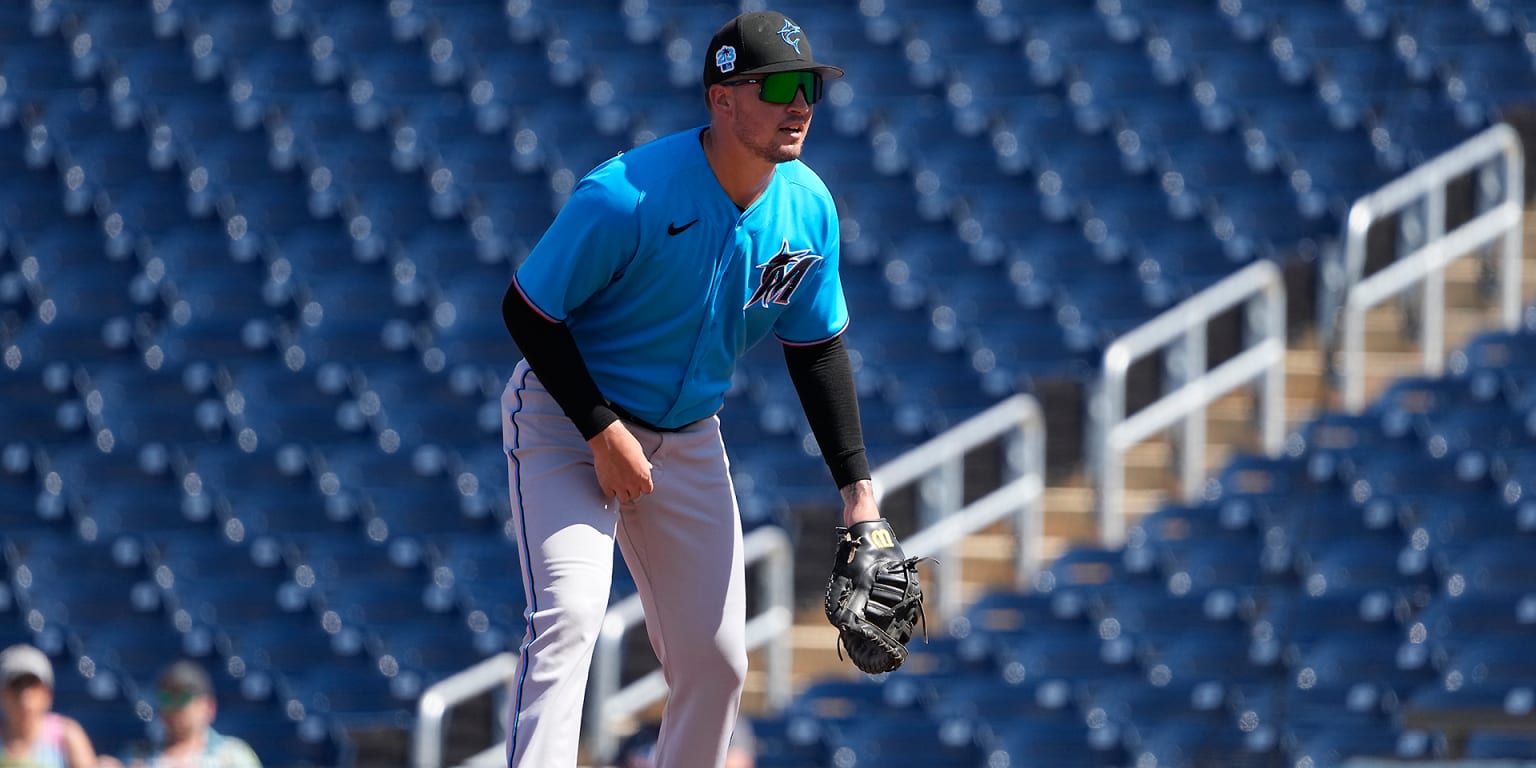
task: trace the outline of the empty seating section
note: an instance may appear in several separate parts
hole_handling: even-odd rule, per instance
[[[1530,480],[1529,372],[1536,363],[1536,333],[1486,331],[1452,354],[1448,375],[1398,378],[1358,416],[1324,410],[1297,428],[1279,459],[1242,456],[1229,463],[1201,502],[1163,505],[1134,524],[1122,548],[1073,547],[1052,563],[1026,592],[987,592],[925,644],[917,643],[910,665],[881,679],[811,683],[783,715],[761,720],[771,765],[813,765],[845,750],[858,760],[883,760],[883,747],[840,721],[881,711],[902,724],[904,754],[923,754],[939,765],[1001,764],[1021,757],[1064,765],[1339,765],[1357,755],[1412,760],[1449,755],[1452,735],[1405,725],[1408,715],[1459,709],[1515,717],[1525,713],[1536,672],[1526,651],[1536,628],[1536,518],[1524,487]],[[1488,730],[1464,739],[1466,755],[1517,759],[1531,753],[1531,737]],[[941,661],[924,660],[931,647]]]
[[[707,120],[697,96],[700,49],[735,4],[693,0],[534,2],[307,0],[282,2],[58,0],[0,7],[0,556],[0,640],[35,642],[58,661],[60,694],[106,752],[149,733],[152,672],[178,653],[206,660],[220,689],[220,718],[277,766],[346,762],[346,726],[405,725],[423,687],[515,643],[524,623],[500,434],[499,390],[519,356],[500,322],[500,292],[584,172],[619,151]],[[872,459],[883,462],[1010,394],[1087,380],[1108,341],[1254,259],[1280,259],[1335,237],[1349,201],[1487,125],[1534,86],[1530,2],[1138,1],[906,0],[785,6],[848,77],[829,85],[804,157],[827,180],[839,206],[853,357]],[[1325,413],[1298,430],[1291,456],[1233,461],[1209,502],[1164,508],[1142,520],[1123,549],[1070,551],[1028,593],[987,595],[887,681],[812,686],[784,715],[759,721],[763,765],[918,763],[927,765],[1334,764],[1351,754],[1434,755],[1442,742],[1395,726],[1396,712],[1531,685],[1533,669],[1517,649],[1536,625],[1529,547],[1536,530],[1536,439],[1528,428],[1536,347],[1525,334],[1486,334],[1456,354],[1449,378],[1401,380],[1360,417]],[[827,503],[816,447],[772,344],[743,359],[722,417],[746,525],[788,524],[795,505]],[[1530,744],[1479,736],[1468,748],[1481,756],[1529,755]]]

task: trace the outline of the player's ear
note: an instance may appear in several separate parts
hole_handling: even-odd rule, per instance
[[[707,90],[706,95],[707,101],[711,111],[728,110],[731,108],[732,88],[716,85],[711,85]]]

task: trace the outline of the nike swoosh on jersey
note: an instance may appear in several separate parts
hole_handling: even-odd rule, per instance
[[[670,236],[675,236],[683,232],[698,222],[697,218],[680,226],[670,223],[669,223],[667,231]]]

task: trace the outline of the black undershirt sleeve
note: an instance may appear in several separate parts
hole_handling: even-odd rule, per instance
[[[548,320],[530,305],[513,283],[504,295],[502,309],[504,322],[515,343],[545,387],[585,439],[590,439],[619,418],[604,397],[592,377],[567,326],[563,323]]]
[[[810,426],[838,488],[871,476],[863,438],[857,397],[850,360],[840,335],[826,342],[805,346],[783,345],[786,365]]]

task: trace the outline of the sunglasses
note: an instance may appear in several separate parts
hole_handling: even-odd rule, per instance
[[[760,84],[759,97],[761,101],[776,104],[789,104],[793,102],[797,91],[803,92],[808,106],[818,102],[822,94],[822,78],[819,73],[808,71],[789,71],[770,74],[758,77],[730,81],[719,84],[731,87],[753,84]]]

